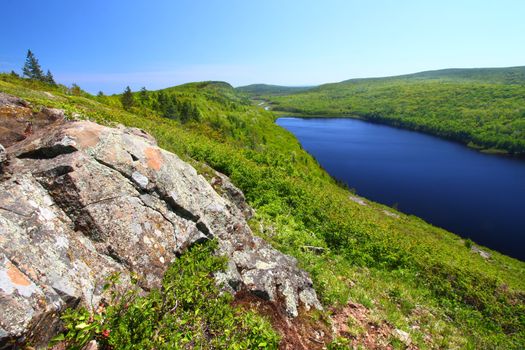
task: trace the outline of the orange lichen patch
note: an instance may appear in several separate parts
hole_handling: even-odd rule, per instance
[[[91,147],[95,145],[99,142],[101,133],[104,128],[103,126],[94,123],[90,123],[84,127],[73,127],[67,130],[67,135],[74,139],[78,147],[82,149]]]
[[[15,266],[12,263],[8,262],[7,265],[7,274],[13,284],[23,286],[29,286],[31,283],[31,281]]]
[[[162,157],[162,155],[159,149],[154,147],[148,147],[144,151],[148,167],[154,170],[158,171],[161,167],[163,162]]]

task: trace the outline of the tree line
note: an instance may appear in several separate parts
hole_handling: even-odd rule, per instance
[[[346,83],[340,83],[299,93],[284,95],[268,95],[263,97],[272,103],[272,109],[278,111],[298,113],[308,116],[356,116],[368,120],[428,133],[458,141],[474,148],[484,149],[489,152],[498,152],[505,151],[512,154],[525,156],[525,85],[481,82],[475,81],[456,81],[387,79],[389,80],[361,81]]]
[[[180,120],[185,123],[191,120],[200,120],[201,114],[196,105],[186,99],[182,101],[174,94],[169,94],[163,91],[151,93],[144,87],[137,94],[137,99],[128,85],[120,97],[120,101],[124,109],[131,110],[134,106],[152,109],[160,113],[163,117]],[[32,50],[28,50],[27,53],[25,63],[22,69],[22,76],[33,81],[37,81],[53,85],[57,85],[49,68],[45,74],[39,62]],[[68,90],[71,95],[81,95],[83,92],[77,84],[73,84]],[[105,94],[101,91],[96,95],[102,98]],[[13,76],[20,77],[15,71],[10,71]]]
[[[167,118],[180,120],[182,122],[187,122],[191,120],[199,121],[201,117],[201,113],[196,105],[187,100],[181,100],[174,94],[169,94],[161,90],[157,92],[151,93],[144,87],[136,94],[134,94],[128,85],[120,97],[120,101],[124,109],[129,110],[134,106],[138,106],[152,109],[160,113],[163,117]]]

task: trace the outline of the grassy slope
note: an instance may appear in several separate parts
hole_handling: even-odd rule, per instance
[[[245,93],[255,96],[272,95],[284,95],[298,92],[307,91],[313,87],[291,87],[274,85],[262,84],[253,84],[236,88],[236,90]]]
[[[352,300],[370,308],[372,318],[377,322],[387,321],[394,326],[410,333],[414,342],[421,348],[488,348],[517,349],[525,347],[525,263],[489,250],[494,258],[487,261],[471,251],[459,237],[430,225],[415,217],[401,214],[398,219],[385,214],[384,210],[396,212],[390,208],[371,202],[365,207],[349,199],[350,192],[336,184],[301,147],[292,135],[274,124],[275,115],[252,107],[228,86],[210,83],[195,83],[169,89],[169,93],[190,100],[198,106],[202,116],[200,121],[181,124],[177,121],[158,117],[155,111],[136,107],[129,113],[119,108],[117,97],[69,96],[64,90],[33,84],[6,76],[0,76],[0,90],[27,99],[35,104],[62,108],[105,124],[119,123],[144,129],[156,137],[160,146],[177,153],[198,166],[198,162],[205,162],[230,176],[234,182],[243,189],[249,201],[257,210],[256,218],[251,222],[252,227],[279,249],[296,257],[302,266],[311,273],[316,287],[325,305],[340,305]],[[307,245],[325,247],[325,253],[318,255],[302,248]],[[50,91],[55,97],[48,97],[42,90]]]
[[[339,83],[323,85],[307,91],[282,95],[263,94],[262,97],[272,102],[274,110],[312,115],[351,116],[422,131],[459,141],[477,148],[504,150],[511,153],[525,154],[525,67],[478,69],[451,69],[418,73],[409,75],[393,77],[349,80]]]

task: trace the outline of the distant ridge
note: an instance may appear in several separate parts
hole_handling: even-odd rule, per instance
[[[454,68],[421,72],[410,74],[387,77],[352,79],[336,83],[330,83],[300,91],[271,88],[265,95],[260,88],[250,96],[269,102],[273,111],[305,116],[322,116],[357,117],[367,120],[424,132],[460,142],[470,147],[490,153],[508,153],[525,157],[525,66],[502,68]]]
[[[344,80],[340,83],[349,83],[358,81],[375,80],[414,79],[428,79],[459,80],[474,81],[492,83],[517,84],[525,84],[525,66],[519,66],[515,67],[495,68],[452,68],[436,70],[425,71],[414,73],[394,76],[371,78],[361,78]]]
[[[267,94],[276,95],[287,94],[306,91],[316,86],[311,86],[295,87],[274,85],[264,84],[252,84],[245,86],[237,87],[236,90],[241,92],[246,93],[253,95],[269,95]]]
[[[212,88],[213,89],[217,89],[234,90],[233,86],[226,82],[222,81],[204,81],[200,82],[191,82],[179,85],[169,87],[162,89],[158,90],[165,90],[169,91],[169,90],[185,88],[208,89]]]
[[[514,67],[492,68],[450,68],[425,71],[407,74],[382,77],[360,78],[355,78],[344,80],[340,82],[327,83],[316,86],[305,86],[301,87],[285,86],[266,84],[253,84],[235,88],[236,90],[253,96],[270,95],[284,95],[302,92],[325,86],[330,86],[338,84],[372,81],[407,80],[434,80],[457,81],[470,81],[491,83],[512,84],[516,84],[520,85],[525,84],[525,66],[516,66]]]

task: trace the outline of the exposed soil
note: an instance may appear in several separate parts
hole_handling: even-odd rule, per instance
[[[301,310],[298,317],[292,319],[287,316],[281,301],[273,302],[262,299],[246,291],[241,291],[236,294],[234,304],[240,306],[257,311],[260,314],[267,317],[270,321],[275,330],[279,332],[282,338],[278,348],[281,350],[315,350],[326,349],[326,345],[332,341],[332,331],[327,321],[317,320],[309,316],[308,312]]]
[[[384,321],[377,323],[371,319],[370,312],[366,307],[360,304],[349,302],[346,306],[340,309],[333,310],[332,321],[333,330],[336,335],[350,340],[352,347],[363,346],[367,349],[384,349],[391,350],[395,348],[390,344],[393,338],[397,338],[406,345],[406,349],[417,350],[417,346],[411,344],[410,338],[401,340],[394,327]]]

